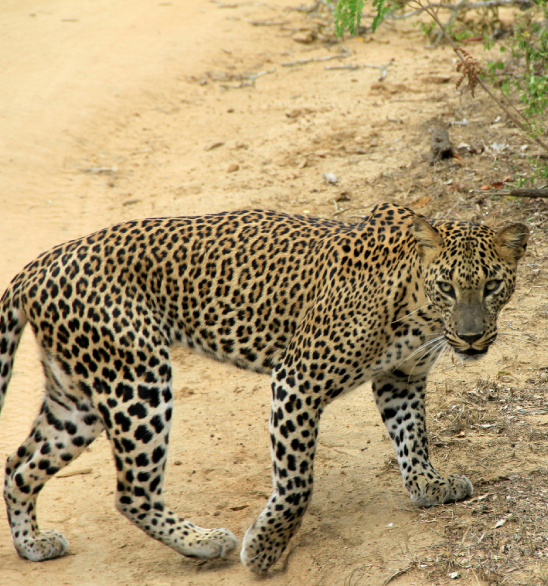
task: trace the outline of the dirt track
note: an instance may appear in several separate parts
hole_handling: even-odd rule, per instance
[[[428,122],[459,106],[452,88],[435,76],[451,70],[450,50],[425,51],[420,35],[411,28],[383,33],[370,42],[354,39],[345,44],[352,56],[291,67],[282,64],[296,60],[337,55],[344,51],[341,45],[302,44],[292,38],[305,23],[302,13],[282,11],[297,0],[231,4],[191,1],[156,3],[116,0],[72,3],[36,0],[27,4],[4,2],[0,53],[10,56],[0,71],[0,193],[3,211],[0,218],[0,290],[29,260],[53,245],[125,219],[148,216],[189,215],[248,207],[270,208],[353,220],[379,199],[398,195],[398,201],[424,209],[433,180],[427,164],[408,190],[390,179],[395,169],[404,175],[429,149]],[[366,387],[336,402],[324,416],[317,459],[315,496],[302,528],[268,583],[274,585],[342,585],[358,567],[363,584],[377,584],[416,561],[423,549],[440,541],[409,500],[391,463],[392,450]],[[176,405],[165,496],[175,510],[202,526],[228,526],[240,539],[267,499],[271,488],[267,425],[269,394],[267,378],[217,365],[181,350],[174,353]],[[65,472],[75,474],[51,480],[40,496],[40,526],[61,530],[71,542],[70,556],[39,565],[19,559],[14,551],[4,513],[0,517],[0,582],[3,586],[80,585],[238,585],[258,583],[234,555],[229,561],[199,562],[187,560],[142,534],[114,510],[114,468],[104,435]],[[27,434],[40,401],[41,374],[31,333],[27,331],[20,349],[0,430],[0,457],[16,449]],[[461,376],[463,381],[496,375],[503,368],[493,359]],[[378,83],[379,69],[326,70],[324,66],[345,64],[389,65],[386,81]],[[410,573],[392,581],[396,584],[425,584],[423,575]],[[538,370],[545,357],[538,355],[523,369]],[[438,463],[447,472],[456,471],[452,460]],[[334,173],[340,181],[330,185],[322,174]],[[277,26],[255,26],[250,22],[284,22]]]

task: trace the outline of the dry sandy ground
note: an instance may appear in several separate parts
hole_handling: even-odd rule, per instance
[[[519,148],[520,139],[490,112],[479,113],[444,78],[453,68],[450,49],[425,50],[423,37],[409,26],[331,46],[321,42],[322,27],[308,23],[306,13],[284,10],[297,0],[229,3],[200,1],[148,2],[141,0],[30,0],[26,3],[4,0],[0,20],[0,129],[0,289],[41,250],[122,220],[146,216],[190,215],[255,206],[353,220],[378,201],[400,201],[432,215],[451,207],[476,220],[491,213],[492,201],[466,198],[469,189],[502,177],[493,156],[432,168],[421,158],[428,150],[431,121],[475,120],[476,143],[505,140]],[[517,567],[505,566],[506,575],[477,570],[481,563],[451,550],[449,526],[464,546],[480,522],[471,503],[421,512],[412,505],[393,466],[392,450],[366,386],[334,404],[324,416],[317,459],[314,499],[298,536],[265,583],[278,585],[380,585],[393,575],[392,584],[446,583],[449,571],[460,570],[460,584],[510,583],[519,573],[527,580],[540,568],[546,551],[533,545]],[[270,495],[270,470],[267,427],[269,394],[267,378],[208,362],[184,351],[174,353],[176,406],[165,495],[171,507],[202,526],[226,526],[241,538]],[[102,435],[82,457],[46,486],[40,497],[40,526],[60,529],[71,542],[69,556],[37,565],[17,558],[3,512],[0,519],[0,584],[4,585],[239,585],[260,583],[240,564],[236,554],[226,561],[198,562],[183,558],[133,527],[113,509],[114,469],[107,440]],[[539,203],[524,214],[538,217],[533,252],[525,266],[520,291],[504,322],[514,330],[534,328],[539,344],[530,352],[520,337],[512,346],[528,350],[518,360],[511,351],[497,351],[476,369],[440,369],[431,385],[434,401],[435,460],[443,471],[467,470],[479,489],[481,507],[509,491],[516,459],[520,474],[546,469],[545,435],[526,435],[491,448],[497,424],[486,418],[485,393],[523,387],[527,378],[537,384],[539,401],[544,397],[546,308],[542,309],[545,206]],[[31,334],[24,334],[0,430],[0,457],[8,456],[25,438],[40,401],[41,374]],[[348,64],[388,65],[386,79],[379,84],[380,68],[325,69]],[[291,61],[339,55],[349,50],[351,56],[290,66]],[[453,415],[460,408],[485,414],[473,420]],[[547,420],[541,408],[533,420],[540,431]],[[495,561],[510,550],[495,544]],[[319,31],[321,37],[312,43],[297,42]],[[453,138],[456,144],[466,137],[456,125]],[[329,184],[322,174],[335,173],[339,183]],[[489,540],[478,533],[474,547]],[[475,393],[479,411],[465,393]],[[499,515],[494,504],[483,515]],[[540,447],[531,456],[531,439]]]

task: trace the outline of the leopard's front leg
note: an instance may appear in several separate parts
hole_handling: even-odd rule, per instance
[[[436,471],[429,460],[424,401],[426,382],[426,376],[413,377],[399,371],[382,373],[373,379],[373,389],[376,403],[393,443],[402,475],[404,485],[407,489],[413,502],[420,506],[430,506],[463,500],[473,494],[473,487],[470,481],[464,476],[453,474],[443,478]]]
[[[271,453],[273,465],[273,493],[264,509],[245,535],[241,553],[241,561],[252,571],[259,574],[264,572],[277,561],[298,529],[311,497],[313,486],[313,466],[319,422],[321,411],[319,397],[305,391],[305,385],[297,385],[295,372],[282,366],[274,370],[272,377],[273,400],[269,425],[271,440]]]

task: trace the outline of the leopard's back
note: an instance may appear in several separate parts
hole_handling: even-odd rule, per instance
[[[358,225],[267,211],[250,210],[198,217],[154,218],[123,223],[57,247],[31,263],[13,280],[11,293],[18,296],[32,323],[48,321],[48,329],[36,328],[39,342],[48,348],[53,347],[61,329],[61,337],[69,337],[86,322],[112,337],[135,336],[141,329],[150,329],[167,343],[181,343],[217,359],[262,372],[269,372],[277,355],[283,351],[304,314],[333,270],[339,274],[339,264],[349,240],[361,237]]]

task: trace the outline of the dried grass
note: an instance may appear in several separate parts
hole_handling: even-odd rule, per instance
[[[431,394],[429,409],[434,460],[444,460],[458,472],[465,472],[454,462],[459,460],[474,464],[465,471],[477,488],[473,499],[460,503],[427,509],[420,512],[420,521],[443,538],[441,543],[425,553],[418,566],[432,583],[446,583],[450,572],[456,571],[481,584],[547,584],[548,554],[548,470],[545,457],[548,452],[548,431],[543,424],[530,422],[530,414],[547,413],[544,397],[548,386],[540,374],[527,380],[527,387],[511,385],[506,382],[479,379],[472,385],[463,383]]]

